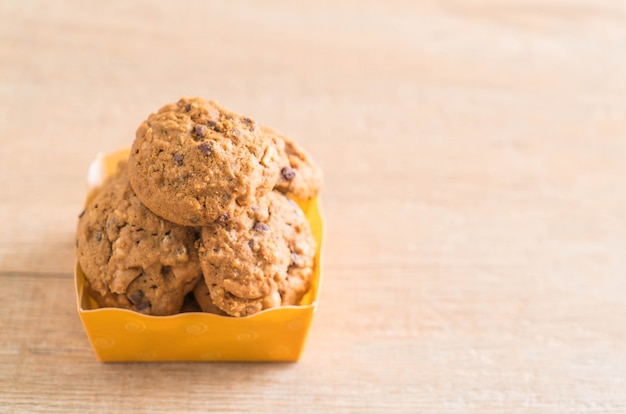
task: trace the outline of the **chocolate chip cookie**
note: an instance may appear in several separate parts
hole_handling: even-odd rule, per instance
[[[215,305],[212,299],[208,288],[204,280],[202,278],[196,286],[193,291],[193,295],[201,311],[207,313],[211,313],[223,316],[227,316],[228,315]]]
[[[300,199],[307,200],[317,195],[320,189],[322,181],[322,175],[321,170],[308,153],[285,135],[266,126],[261,126],[262,131],[269,136],[284,143],[278,147],[285,150],[279,152],[280,175],[274,189]]]
[[[279,166],[279,154],[284,152],[284,141],[264,133],[254,120],[228,110],[214,102],[198,98],[183,98],[174,104],[166,105],[141,124],[136,133],[129,160],[129,174],[131,185],[141,201],[156,214],[178,224],[190,226],[203,226],[238,215],[275,186],[281,173]]]
[[[198,249],[205,281],[214,304],[229,315],[236,316],[247,316],[268,308],[284,305],[297,305],[310,287],[315,253],[315,241],[303,212],[296,203],[277,191],[272,191],[252,205],[242,214],[226,222],[219,222],[202,228]]]
[[[121,307],[152,315],[171,315],[179,312],[185,297],[195,286],[202,276],[195,247],[196,234],[193,228],[180,226],[158,217],[141,203],[130,186],[125,162],[115,174],[108,179],[80,216],[77,231],[77,257],[94,298],[102,307]]]

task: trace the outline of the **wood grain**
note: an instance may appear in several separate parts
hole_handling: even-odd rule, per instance
[[[621,1],[444,1],[418,2],[176,2],[4,2],[0,4],[0,220],[0,412],[261,412],[626,413],[626,12]],[[96,361],[76,312],[72,278],[74,230],[84,195],[86,167],[97,152],[128,146],[140,121],[157,108],[184,95],[206,96],[286,132],[311,152],[325,170],[324,205],[328,226],[325,273],[319,309],[302,360],[294,364],[228,363],[101,364]]]

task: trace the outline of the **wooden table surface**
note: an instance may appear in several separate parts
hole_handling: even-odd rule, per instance
[[[64,412],[255,412],[626,413],[626,7],[623,1],[561,0],[385,2],[170,2],[9,1],[0,2],[0,322],[0,413]],[[152,111],[187,94],[207,97],[286,132],[310,151],[325,170],[323,198],[328,230],[320,305],[302,359],[296,363],[151,363],[103,364],[96,360],[76,311],[73,282],[74,231],[85,193],[85,173],[95,153],[130,146],[137,126]]]

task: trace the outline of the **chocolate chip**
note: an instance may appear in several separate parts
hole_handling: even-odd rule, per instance
[[[243,123],[249,126],[253,124],[254,120],[253,122],[250,118],[246,117],[243,117],[241,120]]]
[[[128,296],[128,297],[131,302],[135,305],[136,305],[140,304],[144,297],[144,292],[141,290],[137,290],[133,292]]]
[[[249,243],[247,243],[250,249],[250,250],[254,250],[255,245],[255,241],[252,239],[247,242]]]
[[[204,138],[205,137],[207,128],[203,125],[196,125],[194,128],[195,133],[200,137]]]
[[[205,155],[209,155],[213,152],[213,148],[211,143],[209,142],[202,142],[198,147]]]
[[[186,112],[190,112],[191,108],[191,104],[186,104],[185,106],[185,110]]]
[[[289,167],[285,167],[281,169],[281,173],[284,179],[290,181],[294,179],[296,175],[296,171],[293,168]]]
[[[298,261],[299,257],[297,253],[293,252],[291,254],[292,262],[294,262],[294,263]]]
[[[261,222],[257,222],[254,226],[254,230],[257,231],[262,232],[266,232],[270,231],[270,227],[265,223]]]
[[[84,210],[79,214],[78,218],[80,219],[84,216],[85,212],[85,210]]]
[[[116,227],[120,227],[121,226],[117,226],[118,220],[117,218],[113,216],[114,217],[109,217],[109,218],[106,223],[106,227],[109,229]]]
[[[179,154],[180,153],[175,153],[173,156],[173,158],[177,165],[180,166],[183,164],[183,159],[184,159],[183,155]]]
[[[141,312],[151,307],[151,303],[150,302],[146,302],[144,303],[140,303],[135,305],[136,310],[140,312]]]
[[[207,123],[208,126],[214,130],[218,131],[217,130],[217,126],[216,122],[212,121],[213,120],[208,120]]]
[[[101,242],[103,237],[102,233],[101,232],[97,232],[94,237],[97,242]]]

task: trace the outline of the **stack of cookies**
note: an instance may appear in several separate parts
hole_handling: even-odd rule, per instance
[[[277,306],[298,305],[311,286],[316,247],[307,219],[294,199],[306,200],[316,196],[321,186],[321,172],[308,154],[287,137],[246,117],[228,110],[214,102],[198,98],[184,98],[173,104],[167,105],[148,117],[138,129],[127,161],[120,163],[117,172],[107,179],[79,217],[77,236],[77,257],[92,296],[101,307],[118,307],[153,315],[172,315],[187,309],[239,317]]]

